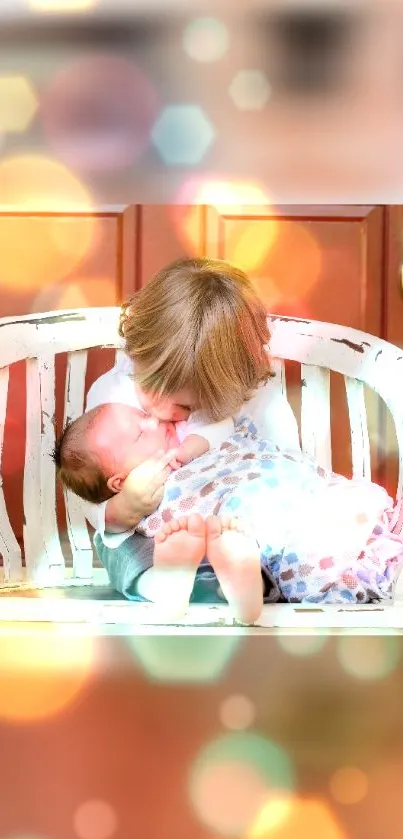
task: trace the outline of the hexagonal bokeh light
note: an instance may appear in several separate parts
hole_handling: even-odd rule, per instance
[[[271,88],[265,74],[259,70],[242,70],[237,73],[230,84],[229,91],[231,97],[235,105],[242,110],[261,110],[267,103],[271,94]]]
[[[198,635],[134,636],[127,639],[127,643],[147,675],[153,680],[163,682],[204,682],[208,683],[220,678],[232,659],[238,648],[243,633],[241,628],[237,635],[206,636]]]
[[[228,30],[224,23],[216,18],[208,17],[194,19],[186,25],[183,35],[183,48],[190,58],[203,63],[212,63],[218,60],[225,54],[228,49],[229,41],[229,35]]]
[[[151,133],[153,142],[160,156],[165,163],[171,166],[191,166],[199,164],[205,156],[213,141],[215,134],[214,128],[202,108],[196,105],[186,104],[167,106],[161,113],[154,126]]]
[[[0,76],[0,132],[22,132],[28,127],[35,113],[38,104],[36,95],[28,79],[23,76]]]

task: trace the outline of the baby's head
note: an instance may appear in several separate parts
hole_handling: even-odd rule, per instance
[[[87,412],[66,427],[57,443],[54,453],[54,460],[62,483],[76,494],[85,500],[95,503],[99,503],[110,498],[121,489],[123,483],[130,471],[160,451],[167,451],[177,445],[175,430],[171,423],[153,424],[146,420],[145,415],[137,409],[120,403],[106,403]]]

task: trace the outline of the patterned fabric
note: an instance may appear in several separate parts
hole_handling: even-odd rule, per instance
[[[281,599],[293,602],[363,603],[391,596],[393,578],[403,559],[403,539],[391,531],[392,503],[385,490],[364,480],[349,480],[317,466],[313,460],[297,452],[286,453],[270,442],[260,439],[252,422],[245,416],[236,425],[235,433],[217,450],[212,451],[171,475],[166,484],[164,498],[157,512],[141,521],[139,531],[153,537],[164,523],[180,515],[198,512],[204,517],[211,515],[236,515],[251,527],[260,549],[262,568],[273,574],[279,588]]]

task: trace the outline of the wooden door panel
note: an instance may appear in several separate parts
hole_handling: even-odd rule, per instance
[[[386,238],[383,320],[384,337],[390,342],[403,349],[403,206],[388,206],[386,210],[385,230]],[[394,423],[385,411],[379,439],[384,475],[384,484],[391,494],[397,482],[398,470],[397,441]],[[396,388],[403,391],[403,370],[402,379],[395,383]]]
[[[0,313],[1,317],[58,309],[117,305],[135,290],[136,284],[137,210],[132,206],[102,208],[91,213],[72,213],[68,214],[0,211],[0,243],[3,255],[0,270]],[[17,364],[11,371],[9,397],[2,468],[6,498],[9,504],[10,518],[18,539],[22,539],[22,480],[25,440],[25,364]],[[62,356],[56,359],[56,426],[59,434],[62,425],[66,358]],[[92,382],[113,363],[113,354],[110,350],[89,353],[87,382]],[[65,527],[63,506],[59,500],[58,513],[61,529]]]
[[[135,286],[136,208],[124,206],[107,208],[89,213],[64,214],[9,212],[0,210],[0,248],[2,255],[0,270],[0,317],[57,309],[99,305],[117,305]]]
[[[239,212],[227,210],[223,213],[209,207],[205,244],[206,255],[218,257],[240,265],[254,280],[269,310],[278,313],[289,313],[297,316],[341,323],[379,335],[381,324],[381,308],[383,233],[384,209],[379,207],[313,207],[244,208]]]
[[[371,206],[290,206],[282,207],[217,208],[208,208],[205,232],[204,251],[206,255],[227,260],[244,269],[253,280],[269,311],[280,314],[340,323],[380,336],[382,327],[382,285],[384,208]],[[333,467],[346,475],[351,474],[351,457],[350,436],[343,379],[334,375],[331,385]],[[369,422],[374,443],[372,463],[374,477],[378,477],[378,460],[377,447],[380,425],[378,399],[368,394]],[[287,371],[289,399],[299,419],[300,379],[295,365],[290,365]]]
[[[203,244],[205,213],[205,207],[200,205],[196,206],[186,205],[142,205],[139,209],[138,222],[139,226],[137,267],[138,287],[145,285],[157,271],[177,259],[189,256],[203,255]]]

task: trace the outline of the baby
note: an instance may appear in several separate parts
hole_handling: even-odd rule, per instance
[[[207,441],[195,434],[179,444],[173,423],[150,423],[136,408],[116,403],[102,405],[86,413],[67,428],[58,444],[55,459],[62,482],[85,500],[100,502],[119,492],[128,474],[158,452],[166,452],[170,470],[162,501],[156,512],[142,519],[136,529],[148,536],[155,536],[154,566],[163,580],[163,595],[168,598],[167,579],[175,580],[174,570],[187,575],[189,596],[200,561],[206,556],[214,569],[223,593],[238,619],[246,623],[254,622],[262,610],[264,582],[274,577],[279,599],[297,602],[360,603],[390,597],[396,570],[403,560],[403,540],[390,531],[389,520],[391,501],[382,487],[363,481],[352,481],[320,468],[309,458],[297,452],[284,453],[271,443],[258,437],[252,423],[246,418],[235,425],[235,432],[220,447],[210,451]],[[236,516],[242,510],[242,523]]]
[[[66,427],[55,448],[54,457],[60,479],[64,485],[84,500],[99,503],[120,492],[129,474],[157,454],[167,453],[166,462],[171,473],[208,451],[209,443],[201,435],[191,434],[180,444],[175,424],[170,422],[157,422],[135,408],[125,404],[107,403],[90,410]],[[161,518],[161,527],[147,527],[150,516],[142,519],[137,528],[143,534],[155,536],[153,567],[158,573],[162,599],[171,601],[171,614],[183,611],[184,592],[188,604],[198,566],[205,555],[216,572],[223,593],[240,621],[247,623],[254,622],[261,612],[264,586],[256,543],[233,516],[209,517],[205,522],[199,514],[179,515],[175,518],[171,515]],[[230,568],[230,556],[238,561],[235,569]],[[268,583],[272,584],[273,578],[269,572]]]

